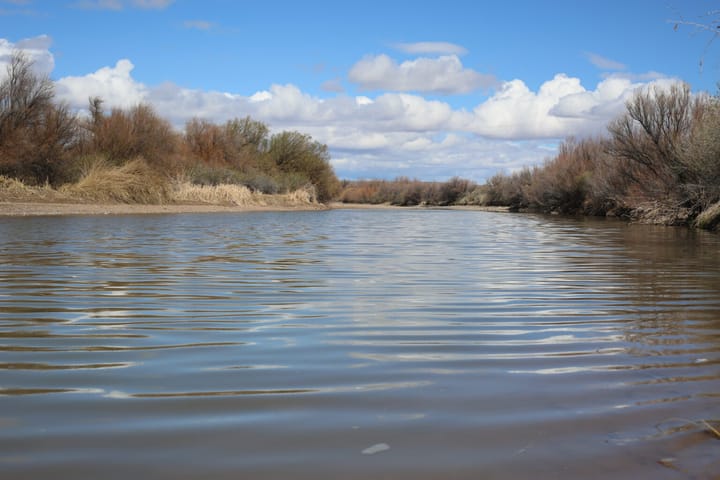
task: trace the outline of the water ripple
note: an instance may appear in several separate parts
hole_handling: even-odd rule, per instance
[[[473,212],[405,210],[290,213],[0,219],[0,468],[11,478],[73,475],[79,470],[94,478],[127,477],[151,470],[168,473],[159,478],[228,477],[309,478],[389,476],[395,478],[477,478],[481,476],[555,478],[668,478],[668,469],[656,462],[667,457],[699,479],[710,469],[700,420],[718,420],[720,389],[720,238],[702,232],[632,225],[616,222]],[[361,455],[370,446],[393,445],[380,456]],[[657,431],[677,416],[691,421]]]

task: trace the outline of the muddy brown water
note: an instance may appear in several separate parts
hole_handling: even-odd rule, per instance
[[[602,221],[468,211],[339,211],[314,212],[0,218],[0,478],[114,478],[443,479],[518,478],[551,479],[599,478],[632,479],[720,478],[720,444],[702,422],[720,420],[720,237],[703,232]]]

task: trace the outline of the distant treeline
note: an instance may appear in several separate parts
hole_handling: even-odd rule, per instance
[[[346,203],[387,204],[402,206],[429,205],[437,205],[441,206],[472,203],[477,200],[471,195],[479,193],[477,184],[469,180],[455,177],[445,182],[430,182],[404,177],[399,177],[393,180],[371,180],[343,181],[339,201]]]
[[[106,111],[100,98],[89,98],[89,116],[80,117],[65,104],[55,99],[53,82],[47,77],[39,76],[32,71],[32,63],[22,52],[16,52],[11,58],[5,78],[0,83],[0,175],[17,179],[29,184],[47,184],[58,186],[79,181],[84,174],[99,164],[121,167],[130,162],[143,162],[153,174],[162,180],[180,177],[185,181],[202,185],[233,184],[242,185],[263,193],[281,193],[312,186],[319,201],[328,201],[339,192],[339,182],[330,164],[327,146],[295,130],[271,134],[267,125],[247,117],[237,118],[220,125],[199,119],[189,121],[182,132],[175,131],[169,122],[157,115],[151,106],[142,104],[126,109],[114,108]]]

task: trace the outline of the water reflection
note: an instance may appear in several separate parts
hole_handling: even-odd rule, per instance
[[[704,430],[698,420],[718,418],[720,346],[720,241],[717,236],[688,230],[627,225],[619,222],[455,211],[339,211],[297,213],[0,219],[0,410],[6,421],[0,423],[0,467],[13,478],[54,474],[110,478],[156,471],[158,478],[228,477],[309,478],[328,477],[457,478],[499,477],[572,478],[671,478],[679,472],[701,478],[713,470],[713,458],[697,461],[706,444],[684,440]],[[680,428],[655,428],[676,417],[690,419]],[[393,447],[369,458],[361,452],[382,443]],[[672,456],[671,469],[657,461]]]

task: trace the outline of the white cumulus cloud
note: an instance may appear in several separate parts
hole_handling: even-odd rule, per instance
[[[350,81],[357,84],[362,90],[385,90],[403,92],[413,91],[446,94],[461,94],[489,88],[498,83],[494,76],[477,72],[464,67],[457,55],[447,55],[436,58],[420,58],[403,62],[399,64],[386,54],[364,57],[352,67],[349,73]]]
[[[50,74],[54,68],[54,57],[49,49],[52,43],[52,39],[46,35],[41,35],[36,37],[21,40],[15,43],[11,42],[6,39],[0,38],[0,77],[5,75],[7,66],[12,55],[16,51],[22,51],[34,64],[34,71],[42,75]]]
[[[582,135],[603,132],[608,122],[623,112],[625,103],[642,84],[620,76],[609,77],[600,82],[593,91],[582,86],[580,80],[563,74],[557,74],[554,78],[544,83],[537,92],[531,91],[523,81],[517,79],[504,83],[496,93],[475,108],[469,130],[479,135],[488,137],[513,139],[532,138],[561,138],[571,135]],[[651,83],[675,82],[673,79],[662,79]]]
[[[131,75],[134,66],[127,58],[118,61],[114,67],[103,67],[93,73],[83,76],[68,76],[56,81],[58,95],[72,106],[79,108],[87,107],[88,97],[101,97],[109,107],[130,107],[147,100],[148,90],[144,85],[134,80]]]

